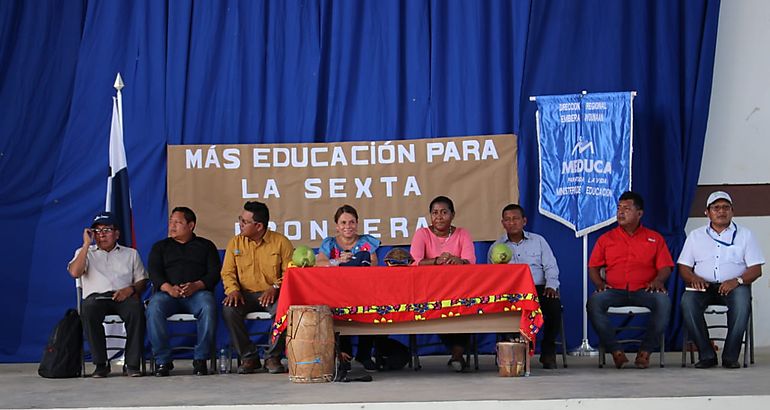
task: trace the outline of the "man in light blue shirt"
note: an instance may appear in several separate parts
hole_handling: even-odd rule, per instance
[[[561,304],[559,296],[559,269],[554,255],[546,240],[542,236],[523,230],[527,222],[524,209],[516,204],[510,204],[503,208],[501,222],[506,233],[492,245],[503,243],[512,250],[512,260],[508,263],[528,264],[536,287],[541,308],[544,318],[543,339],[541,343],[541,350],[540,361],[545,369],[556,369],[555,348],[555,342],[559,331],[561,320]],[[491,264],[491,253],[487,258]]]

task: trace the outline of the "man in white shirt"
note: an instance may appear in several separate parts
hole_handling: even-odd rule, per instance
[[[710,342],[705,320],[703,313],[709,304],[722,304],[728,307],[727,322],[728,329],[722,355],[722,367],[731,369],[739,368],[738,358],[751,311],[751,284],[762,275],[761,267],[765,262],[760,247],[752,234],[748,229],[733,222],[733,205],[731,197],[724,191],[715,191],[707,198],[705,214],[711,222],[707,225],[693,230],[688,236],[678,261],[680,275],[688,287],[682,297],[681,304],[685,324],[688,334],[698,347],[699,361],[695,364],[695,368],[711,368],[718,364],[715,351]]]
[[[102,212],[95,217],[90,228],[85,228],[83,232],[83,243],[67,266],[72,277],[81,279],[84,298],[81,309],[81,317],[88,340],[95,369],[91,377],[100,378],[108,376],[111,370],[107,357],[105,335],[103,324],[104,316],[110,314],[118,314],[124,322],[126,330],[126,362],[125,374],[132,377],[142,376],[139,368],[144,340],[145,324],[144,308],[140,296],[145,288],[148,275],[136,250],[117,244],[120,233],[110,212]]]

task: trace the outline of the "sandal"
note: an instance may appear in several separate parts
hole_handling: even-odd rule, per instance
[[[453,359],[448,360],[450,361],[446,364],[450,367],[456,372],[460,373],[467,369],[468,366],[466,362],[463,358],[457,359]]]

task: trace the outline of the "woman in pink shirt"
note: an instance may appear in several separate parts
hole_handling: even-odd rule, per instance
[[[417,265],[435,265],[476,263],[475,252],[472,239],[467,230],[452,226],[452,222],[455,216],[454,204],[448,197],[438,196],[430,202],[430,212],[431,226],[416,230],[412,240],[410,251]]]
[[[455,214],[453,202],[448,197],[439,196],[430,201],[430,213],[431,225],[416,231],[412,239],[410,251],[416,265],[444,265],[473,264],[476,260],[473,242],[469,233],[465,229],[456,227],[452,225]],[[452,356],[448,363],[456,372],[461,372],[467,368],[467,363],[463,356],[470,337],[466,334],[448,334],[439,336],[443,343],[451,350]]]

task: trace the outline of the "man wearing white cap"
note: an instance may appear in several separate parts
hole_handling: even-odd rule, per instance
[[[695,368],[711,368],[718,364],[715,351],[710,342],[703,313],[709,304],[722,304],[728,307],[727,319],[728,325],[722,356],[722,367],[731,369],[739,368],[738,358],[743,337],[746,330],[751,310],[751,289],[750,284],[761,276],[761,267],[765,262],[760,247],[752,234],[748,229],[733,222],[733,205],[731,197],[725,191],[715,191],[707,198],[705,215],[709,218],[710,223],[691,232],[687,238],[678,261],[680,275],[689,288],[682,296],[681,304],[684,321],[688,334],[698,347],[699,361],[695,364]]]

